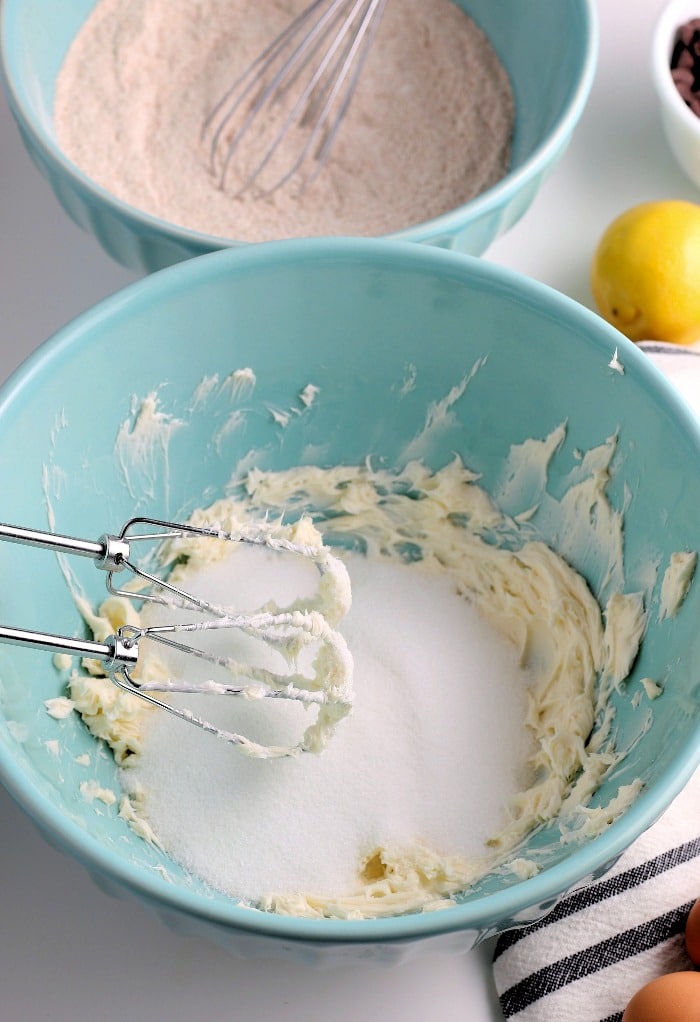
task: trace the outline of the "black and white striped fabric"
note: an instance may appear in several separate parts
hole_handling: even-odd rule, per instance
[[[683,935],[686,917],[693,902],[700,897],[700,775],[699,771],[658,822],[636,841],[604,878],[567,897],[544,919],[521,929],[506,932],[496,943],[493,962],[494,979],[505,1019],[515,1022],[621,1022],[625,1006],[637,990],[660,974],[693,967],[685,951]]]

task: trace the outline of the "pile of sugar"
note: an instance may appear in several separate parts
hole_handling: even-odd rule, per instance
[[[388,3],[359,86],[327,167],[300,197],[286,188],[264,199],[249,194],[234,199],[238,186],[234,175],[223,192],[207,168],[208,154],[200,138],[204,118],[239,72],[308,0],[197,0],[100,0],[71,46],[57,81],[54,117],[57,140],[66,155],[99,184],[133,206],[177,224],[214,235],[250,241],[289,236],[324,234],[373,235],[387,233],[430,219],[465,202],[497,182],[507,170],[513,126],[513,102],[509,79],[484,33],[450,0],[405,0]]]
[[[123,773],[124,788],[144,794],[144,814],[168,853],[190,871],[222,891],[254,902],[266,894],[318,894],[336,897],[358,891],[361,860],[379,846],[424,846],[446,855],[481,856],[484,841],[504,825],[507,799],[529,785],[524,761],[533,751],[523,724],[528,676],[518,663],[518,652],[489,626],[446,577],[428,574],[420,566],[371,560],[355,553],[347,559],[354,604],[341,626],[355,659],[356,705],[321,756],[309,754],[286,760],[253,760],[163,712],[149,713],[141,753]],[[276,599],[297,595],[307,584],[306,565],[256,550],[239,549],[232,560],[206,565],[189,587],[217,599],[230,598],[232,582],[241,604],[252,603],[274,587]],[[289,740],[278,720],[290,708],[200,695],[193,703],[204,716],[216,715],[237,729],[264,727],[264,740]]]

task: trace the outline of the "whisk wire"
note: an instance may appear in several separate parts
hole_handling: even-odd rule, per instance
[[[356,0],[354,12],[366,7],[360,24],[354,34],[345,39],[351,25],[347,21],[282,127],[278,132],[263,158],[244,184],[243,191],[255,183],[291,130],[295,121],[303,125],[315,117],[315,122],[301,151],[288,170],[263,194],[268,194],[284,186],[294,176],[309,157],[313,157],[313,169],[304,181],[304,187],[308,187],[324,166],[351,101],[369,51],[371,39],[379,24],[374,17],[377,8],[383,8],[385,0],[373,0],[367,5],[364,0]],[[335,115],[331,121],[336,102],[338,102]],[[339,100],[344,86],[346,92]],[[320,113],[316,117],[316,111],[320,105]]]
[[[352,39],[343,63],[342,70],[321,116],[315,135],[321,130],[329,116],[332,105],[351,69],[352,73],[348,81],[345,94],[335,119],[326,133],[322,146],[316,154],[316,166],[314,172],[310,175],[309,182],[315,178],[325,163],[349,107],[370,50],[371,43],[379,26],[379,18],[385,6],[386,0],[372,0],[364,16],[359,34]],[[286,183],[291,174],[282,179],[281,185]],[[310,145],[305,152],[303,160],[310,150]],[[296,168],[302,163],[301,159]]]
[[[244,181],[237,194],[242,194],[256,182],[296,122],[301,126],[308,125],[331,85],[330,78],[324,82],[324,75],[331,67],[331,74],[334,67],[332,63],[350,25],[348,20],[326,51],[311,78],[289,112],[285,120],[260,160]],[[222,169],[224,177],[250,125],[263,109],[267,101],[279,102],[291,88],[319,51],[332,28],[332,23],[325,32],[309,33],[299,48],[279,70],[264,91],[244,124],[233,138],[228,148]],[[306,143],[288,171],[270,188],[266,189],[263,194],[268,194],[284,185],[294,174],[310,152],[323,125],[323,119],[327,109],[327,104],[312,129]]]
[[[202,131],[203,140],[211,128],[215,126],[211,147],[212,168],[218,141],[227,124],[249,92],[260,79],[264,70],[277,53],[281,51],[289,39],[293,38],[299,28],[312,17],[317,8],[323,6],[324,0],[317,0],[297,16],[256,58],[227,89],[211,110],[203,122]]]
[[[272,41],[224,94],[204,122],[202,138],[209,136],[209,172],[217,175],[220,189],[225,187],[234,163],[245,165],[245,142],[252,151],[252,131],[255,126],[263,139],[258,155],[253,155],[248,169],[239,169],[241,182],[235,193],[238,197],[256,185],[264,196],[282,188],[308,163],[313,167],[301,185],[309,184],[323,167],[349,107],[387,0],[315,0]],[[300,148],[283,171],[272,175],[272,184],[264,185],[262,176],[297,127],[306,132]],[[289,98],[289,107],[280,126],[268,114],[299,83],[299,96]],[[303,84],[301,79],[308,69],[311,77]]]

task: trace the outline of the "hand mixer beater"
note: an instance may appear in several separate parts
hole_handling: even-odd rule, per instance
[[[234,81],[211,111],[203,124],[202,137],[208,149],[210,171],[224,188],[235,167],[238,196],[254,186],[265,195],[275,191],[310,166],[303,184],[308,184],[325,164],[355,91],[387,0],[316,0],[307,6]]]
[[[0,627],[0,642],[77,655],[102,662],[109,678],[122,689],[234,745],[249,755],[270,758],[320,750],[340,719],[350,711],[352,696],[352,657],[341,634],[333,627],[350,606],[350,584],[344,564],[324,546],[293,541],[266,523],[248,526],[235,533],[211,527],[165,522],[155,518],[139,517],[131,518],[117,535],[106,534],[95,542],[0,523],[0,539],[92,559],[106,574],[107,591],[116,596],[197,614],[197,619],[162,623],[144,627],[124,624],[103,642],[58,636],[24,629]],[[317,594],[280,610],[275,604],[246,615],[188,592],[168,579],[167,572],[156,575],[147,558],[137,564],[131,550],[140,543],[161,563],[175,563],[192,539],[252,544],[300,556],[314,564],[321,577]],[[254,700],[271,699],[292,700],[317,709],[317,718],[296,745],[261,745],[240,734],[218,727],[185,708],[157,696],[153,692],[232,695]],[[253,637],[281,655],[291,670],[281,673],[184,642],[184,637],[200,636],[217,629],[227,629]],[[225,680],[192,681],[150,676],[140,671],[142,642],[155,642],[222,670]],[[310,671],[295,670],[301,651],[310,648],[314,659]],[[126,570],[131,576],[127,584],[117,585],[114,578]],[[325,598],[323,613],[320,595],[323,586]]]

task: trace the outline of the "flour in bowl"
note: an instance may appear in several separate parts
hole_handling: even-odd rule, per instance
[[[223,192],[209,168],[207,145],[201,140],[202,123],[227,86],[309,0],[123,0],[99,0],[70,48],[56,84],[54,119],[58,143],[68,157],[88,176],[122,200],[146,212],[190,229],[244,241],[321,234],[376,235],[396,231],[446,213],[492,186],[507,172],[514,121],[514,104],[509,79],[489,41],[473,21],[452,0],[393,0],[387,5],[355,95],[326,168],[302,194],[284,188],[264,198],[254,192],[235,197],[241,182],[232,174]]]

